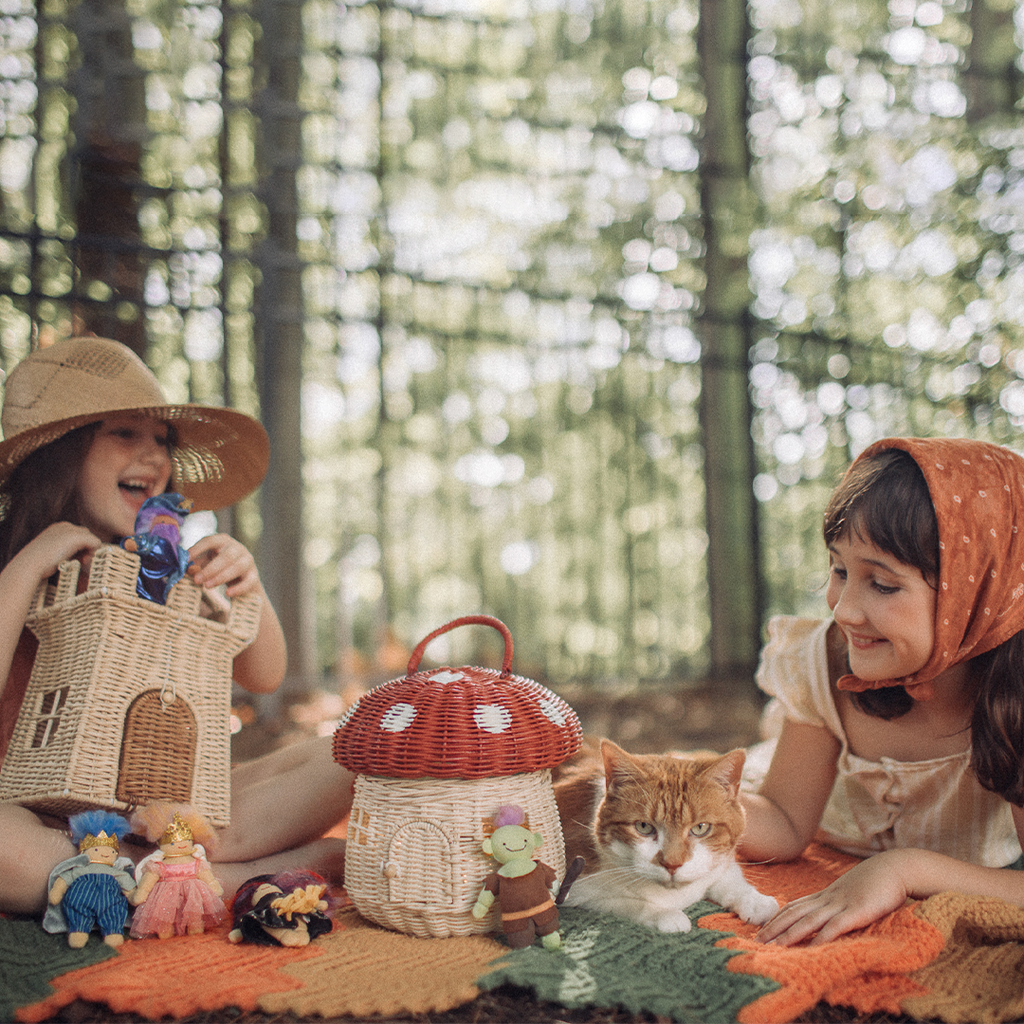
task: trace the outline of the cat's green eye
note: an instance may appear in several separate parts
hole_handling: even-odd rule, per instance
[[[706,836],[712,831],[712,824],[709,822],[700,822],[691,827],[690,834],[696,838],[701,838]]]
[[[634,823],[634,827],[638,834],[647,837],[654,835],[657,830],[655,826],[648,822],[638,821]]]

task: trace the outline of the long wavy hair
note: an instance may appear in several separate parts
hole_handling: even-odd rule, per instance
[[[89,450],[99,424],[94,423],[73,430],[30,454],[11,472],[0,488],[0,571],[27,544],[54,523],[64,521],[79,523],[77,485],[80,468]]]
[[[937,519],[924,476],[911,454],[899,449],[887,449],[857,463],[838,486],[825,511],[822,533],[827,546],[851,533],[864,538],[903,563],[917,569],[931,586],[937,586],[939,567],[939,536]],[[968,663],[976,692],[971,724],[971,766],[982,786],[1018,806],[1024,806],[1024,631]],[[888,720],[903,716],[913,705],[913,700],[902,685],[850,694],[853,701],[864,713]]]

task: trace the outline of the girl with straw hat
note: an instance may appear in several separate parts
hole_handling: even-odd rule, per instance
[[[53,574],[62,560],[78,557],[86,564],[99,546],[133,534],[136,514],[146,499],[172,489],[186,496],[197,511],[227,507],[255,490],[269,464],[269,441],[262,425],[247,415],[226,408],[168,404],[154,375],[130,349],[109,339],[71,338],[33,352],[14,368],[6,383],[0,422],[4,438],[0,445],[0,761],[6,751],[32,666],[35,640],[23,627],[39,582]],[[343,872],[343,843],[318,838],[348,810],[351,777],[331,758],[329,738],[296,746],[238,767],[232,775],[232,825],[221,833],[215,857],[227,894],[253,874],[301,866],[331,877]],[[271,693],[281,684],[286,668],[286,648],[278,619],[264,591],[253,556],[241,543],[224,533],[198,540],[189,550],[198,586],[223,587],[230,598],[256,592],[263,597],[260,625],[254,642],[234,659],[234,680],[250,692]],[[0,911],[33,912],[44,908],[46,879],[53,866],[74,852],[61,822],[13,804],[0,805],[0,834],[21,836],[18,843],[0,844]]]

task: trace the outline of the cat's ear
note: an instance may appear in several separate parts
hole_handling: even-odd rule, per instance
[[[633,759],[629,754],[610,740],[602,739],[600,748],[605,770],[606,787],[610,790],[616,781],[623,781],[633,776]]]
[[[711,767],[709,774],[719,782],[729,791],[730,795],[734,797],[738,794],[742,772],[746,756],[745,750],[738,748],[726,754]]]

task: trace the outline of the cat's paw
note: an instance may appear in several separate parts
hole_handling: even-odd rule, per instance
[[[752,889],[741,897],[738,903],[733,909],[746,922],[757,925],[763,924],[772,918],[779,910],[779,905],[776,899]]]
[[[688,933],[692,928],[692,922],[685,912],[678,911],[662,914],[656,917],[653,923],[657,930],[666,933]]]

